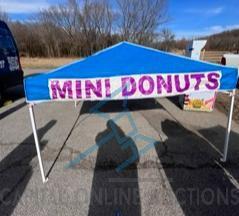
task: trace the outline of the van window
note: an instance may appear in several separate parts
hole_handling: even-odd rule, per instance
[[[0,49],[4,49],[11,50],[11,51],[16,53],[16,48],[11,35],[8,30],[1,28],[0,29]]]

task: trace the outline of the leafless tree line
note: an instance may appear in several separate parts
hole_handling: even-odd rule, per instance
[[[71,56],[85,56],[123,40],[125,40],[152,46],[156,46],[160,38],[165,38],[170,41],[174,40],[173,34],[169,35],[165,34],[159,36],[158,30],[161,25],[167,21],[167,0],[67,0],[66,3],[52,6],[39,12],[36,16],[32,17],[31,22],[12,22],[8,20],[9,25],[15,37],[21,54],[28,56],[43,56],[48,57]]]
[[[208,42],[206,48],[206,49],[211,50],[218,50],[235,52],[235,50],[238,54],[239,50],[239,29],[233,29],[235,30],[225,31],[221,33],[215,34],[205,38],[206,40],[207,38]]]

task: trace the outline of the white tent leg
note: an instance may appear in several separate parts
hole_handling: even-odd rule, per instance
[[[34,112],[33,108],[33,104],[30,104],[29,107],[30,116],[32,128],[35,142],[35,145],[37,153],[40,169],[43,183],[46,183],[48,179],[45,177],[43,165],[41,155],[39,143],[39,141],[36,128]]]
[[[235,96],[235,90],[233,90],[231,94],[231,100],[229,114],[228,118],[227,127],[225,138],[224,147],[223,158],[221,158],[221,161],[226,162],[227,158],[228,147],[229,143],[230,134],[232,121],[233,110],[234,106]]]

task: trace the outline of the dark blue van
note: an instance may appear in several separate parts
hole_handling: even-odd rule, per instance
[[[4,96],[4,92],[9,88],[23,83],[23,71],[20,64],[19,53],[17,48],[16,43],[6,23],[2,21],[0,21],[0,106],[2,105]]]

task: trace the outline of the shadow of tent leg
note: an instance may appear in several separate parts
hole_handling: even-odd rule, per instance
[[[132,156],[132,153],[130,149],[122,149],[122,148],[115,137],[109,139],[102,145],[102,140],[114,130],[114,132],[117,131],[117,135],[119,135],[120,139],[130,140],[134,146],[135,144],[130,137],[126,137],[122,130],[112,121],[108,121],[107,125],[107,129],[97,135],[96,142],[99,146],[94,174],[91,191],[91,196],[89,210],[88,215],[110,215],[114,216],[119,215],[132,215],[137,216],[141,215],[141,207],[140,202],[138,180],[138,176],[137,167],[135,163],[131,164],[129,168],[119,172],[116,171],[117,166]]]
[[[10,215],[19,201],[32,175],[33,171],[31,164],[31,160],[36,156],[36,152],[33,135],[30,135],[11,152],[0,162],[0,215]],[[40,141],[45,133],[53,127],[56,122],[55,120],[52,120],[43,127],[38,130],[39,139]],[[46,146],[47,142],[43,140],[41,143],[41,150]]]
[[[223,152],[225,136],[226,132],[226,128],[222,127],[221,125],[217,125],[217,126],[205,129],[203,129],[199,130],[199,133],[213,144],[216,148],[220,150],[220,152]],[[234,153],[239,151],[238,141],[239,139],[239,134],[231,130],[229,142],[228,157],[228,162],[230,163],[231,159],[236,162],[237,161],[239,161],[239,159],[238,154],[236,154]]]
[[[198,155],[203,158],[198,158],[199,162],[195,161],[194,155],[196,155],[196,151],[199,150],[201,145],[208,145],[203,139],[185,128],[181,125],[166,119],[162,124],[162,129],[168,138],[164,144],[167,151],[161,152],[163,151],[160,145],[155,145],[155,147],[165,173],[167,177],[173,192],[185,215],[238,215],[239,211],[238,205],[239,203],[239,192],[237,188],[229,179],[222,167],[213,160],[208,160],[207,151],[203,154]],[[176,137],[181,135],[183,139]],[[185,149],[185,153],[183,153],[183,149]]]
[[[0,120],[15,112],[20,109],[26,105],[26,102],[25,101],[13,107],[8,109],[4,112],[0,114]]]

